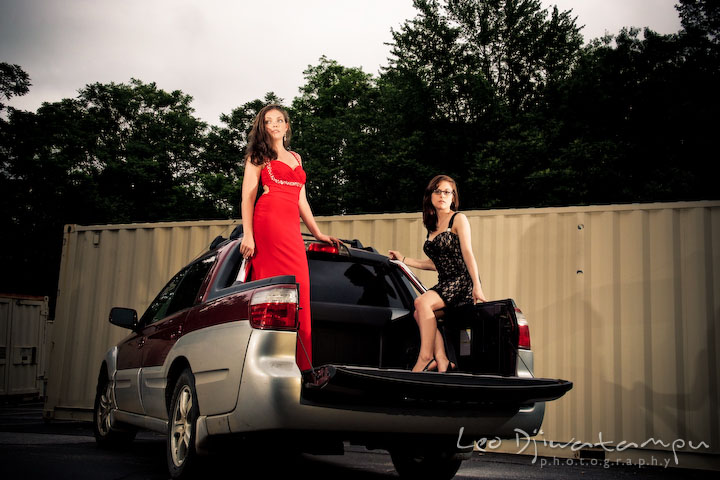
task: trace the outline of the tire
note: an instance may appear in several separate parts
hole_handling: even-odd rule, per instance
[[[186,478],[195,468],[198,461],[195,449],[196,429],[196,423],[199,413],[194,377],[189,369],[185,369],[176,382],[170,406],[168,428],[166,453],[168,468],[171,478],[175,479]]]
[[[93,430],[95,439],[98,446],[105,447],[115,447],[129,444],[135,437],[136,431],[129,427],[126,429],[120,430],[112,427],[110,420],[110,415],[114,406],[113,397],[113,392],[107,374],[103,371],[99,377],[93,411]]]
[[[455,452],[439,449],[429,449],[424,451],[399,448],[390,450],[391,459],[396,470],[401,478],[425,480],[450,480],[455,476],[461,465],[463,459],[456,457]]]

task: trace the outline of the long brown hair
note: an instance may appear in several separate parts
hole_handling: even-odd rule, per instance
[[[436,210],[432,203],[432,199],[433,191],[437,189],[440,182],[444,181],[448,182],[452,185],[453,195],[450,209],[453,211],[457,211],[459,206],[459,197],[456,182],[450,177],[446,175],[437,175],[430,181],[425,190],[423,198],[423,223],[429,233],[436,231],[438,219]]]
[[[284,147],[288,149],[291,136],[291,129],[289,116],[287,111],[281,106],[277,104],[270,104],[261,109],[254,119],[252,128],[248,136],[248,141],[245,158],[253,164],[257,166],[263,165],[266,161],[278,159],[278,155],[273,146],[269,141],[269,136],[266,131],[265,120],[266,113],[273,110],[279,111],[283,116],[285,121],[288,126],[284,141]]]

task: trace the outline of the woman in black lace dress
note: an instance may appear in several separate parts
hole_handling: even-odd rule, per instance
[[[428,232],[423,250],[429,258],[422,260],[405,257],[399,251],[389,250],[390,258],[400,260],[410,267],[438,271],[438,283],[415,300],[415,318],[418,324],[421,339],[420,352],[413,371],[437,370],[441,373],[454,368],[447,356],[442,337],[438,330],[435,312],[447,306],[454,307],[459,305],[486,301],[479,278],[477,265],[471,246],[471,235],[469,222],[464,214],[457,212],[459,201],[456,184],[452,178],[444,175],[437,175],[427,186],[423,200],[423,222]]]

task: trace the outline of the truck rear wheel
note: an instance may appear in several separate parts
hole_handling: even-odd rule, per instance
[[[194,468],[198,461],[195,449],[196,429],[196,423],[199,413],[193,373],[188,369],[184,370],[177,380],[170,405],[166,453],[169,473],[172,479],[185,478]]]

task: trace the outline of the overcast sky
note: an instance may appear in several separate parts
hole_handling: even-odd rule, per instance
[[[34,111],[43,103],[76,96],[79,89],[90,83],[126,83],[132,78],[155,83],[165,91],[180,90],[192,96],[196,115],[210,124],[218,124],[220,114],[273,91],[289,105],[304,81],[302,72],[324,55],[347,67],[359,67],[375,76],[387,62],[391,28],[398,30],[405,20],[416,16],[411,0],[277,0],[270,2],[239,0],[0,0],[0,61],[20,65],[31,77],[32,86],[29,94],[6,102],[16,108]],[[660,33],[675,33],[681,28],[674,0],[541,0],[544,6],[558,5],[561,10],[572,9],[586,41],[608,33],[617,34],[623,26],[649,27]]]

